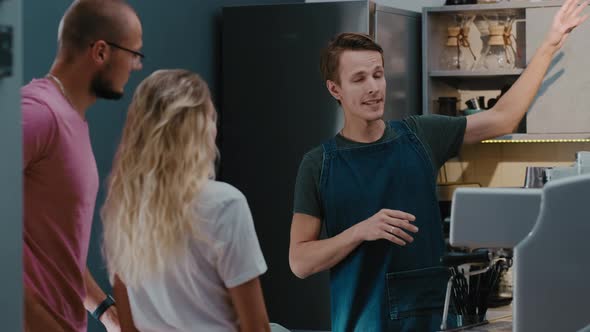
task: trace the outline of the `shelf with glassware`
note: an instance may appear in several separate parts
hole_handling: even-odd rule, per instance
[[[541,3],[505,2],[497,4],[448,6],[429,8],[425,8],[423,15],[423,113],[427,114],[431,113],[451,115],[467,115],[487,109],[494,105],[497,100],[518,78],[535,50],[534,46],[540,43],[552,15],[562,1],[545,1]],[[527,117],[523,120],[516,133],[485,142],[483,143],[534,142],[590,142],[590,121],[584,130],[572,124],[568,127],[555,128],[539,125],[539,114],[535,113],[533,122]],[[545,108],[558,105],[564,97],[558,94],[547,101],[544,94],[536,100],[531,109],[534,113],[540,105]],[[583,54],[590,52],[590,45],[587,41],[588,49]],[[551,110],[541,112],[547,114]]]
[[[442,78],[447,77],[451,78],[460,77],[470,77],[474,78],[481,77],[506,76],[518,76],[522,73],[524,69],[520,68],[516,68],[512,69],[507,69],[491,71],[489,70],[433,70],[429,72],[429,77],[440,77]]]
[[[467,5],[449,5],[434,7],[427,7],[423,9],[431,13],[437,12],[441,13],[448,12],[459,12],[470,14],[479,14],[483,11],[496,11],[533,8],[554,7],[560,7],[564,0],[516,0],[508,1],[502,0],[495,3],[483,3]]]

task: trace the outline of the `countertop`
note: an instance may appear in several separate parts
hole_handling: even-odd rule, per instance
[[[512,305],[502,307],[496,308],[490,308],[487,313],[487,319],[489,323],[487,324],[466,329],[455,329],[451,331],[485,332],[512,332]],[[297,330],[291,330],[291,332],[328,332],[330,331],[325,331]]]

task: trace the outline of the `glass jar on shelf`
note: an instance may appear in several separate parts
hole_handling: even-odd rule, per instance
[[[477,59],[472,67],[472,70],[482,70],[486,68],[483,65],[483,60],[488,50],[489,44],[490,33],[489,26],[489,21],[485,17],[481,15],[477,15],[474,20],[474,24],[479,32],[479,36],[481,40],[481,46],[480,53]]]
[[[482,50],[483,59],[481,61],[478,66],[491,71],[506,70],[514,69],[516,60],[516,52],[513,45],[514,36],[512,33],[512,27],[515,17],[512,13],[497,15],[499,14],[483,16],[488,21],[489,36],[486,48]]]
[[[484,56],[483,63],[485,69],[492,71],[505,70],[514,68],[514,59],[511,54],[505,43],[502,35],[504,30],[503,27],[497,26],[493,26],[490,29],[491,38],[490,36],[489,44]]]
[[[446,40],[443,46],[439,59],[439,65],[441,70],[470,70],[475,63],[476,58],[468,39],[471,24],[476,16],[470,15],[459,14],[453,16],[453,22],[447,28],[447,33]]]
[[[456,70],[461,68],[460,64],[464,61],[464,54],[461,52],[458,40],[458,36],[460,32],[460,27],[456,26],[449,26],[447,29],[447,38],[446,42],[443,46],[442,52],[439,58],[440,64],[440,69],[445,70]]]

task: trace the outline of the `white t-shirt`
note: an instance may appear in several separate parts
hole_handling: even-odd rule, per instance
[[[192,240],[190,252],[169,262],[168,269],[161,277],[145,281],[135,289],[128,287],[128,291],[134,323],[141,332],[203,331],[212,332],[237,331],[239,325],[236,312],[232,305],[228,289],[235,287],[263,274],[267,269],[258,241],[249,207],[243,194],[231,185],[215,181],[209,181],[202,190],[195,208],[200,218],[198,226],[200,233],[210,241]]]

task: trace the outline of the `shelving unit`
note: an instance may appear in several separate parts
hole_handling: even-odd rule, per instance
[[[516,133],[509,135],[499,137],[495,139],[482,141],[482,143],[590,143],[590,133],[586,134],[583,133],[579,134],[536,134]]]
[[[458,108],[466,108],[464,101],[477,96],[484,96],[488,99],[497,97],[504,86],[513,84],[523,72],[549,27],[553,15],[564,1],[542,1],[538,2],[518,1],[512,1],[496,4],[461,5],[424,8],[422,36],[423,46],[423,114],[438,114],[437,98],[442,97],[457,97],[460,101]],[[590,27],[582,26],[571,36],[561,53],[556,55],[552,65],[526,119],[526,132],[521,132],[486,141],[482,143],[497,143],[590,142],[590,114],[584,101],[590,89],[590,78],[577,68],[590,68],[590,59],[586,59],[590,51],[590,43],[585,36],[590,32]],[[492,13],[511,14],[516,18],[512,30],[516,35],[516,48],[519,55],[514,69],[496,71],[476,70],[441,70],[439,60],[447,35],[447,28],[453,21],[454,15],[488,15]],[[468,38],[475,54],[480,57],[481,43],[478,30],[472,22]]]
[[[481,13],[482,11],[491,10],[495,11],[502,10],[521,9],[532,8],[555,7],[561,6],[563,2],[562,0],[547,0],[534,2],[528,1],[520,1],[512,1],[489,4],[461,5],[454,5],[435,7],[425,7],[423,12],[436,13],[452,12],[473,13]]]
[[[459,78],[463,77],[467,78],[474,77],[472,78],[485,77],[512,76],[518,76],[522,73],[524,69],[520,68],[515,69],[498,71],[486,71],[480,70],[476,71],[464,70],[433,70],[429,72],[429,77]]]

